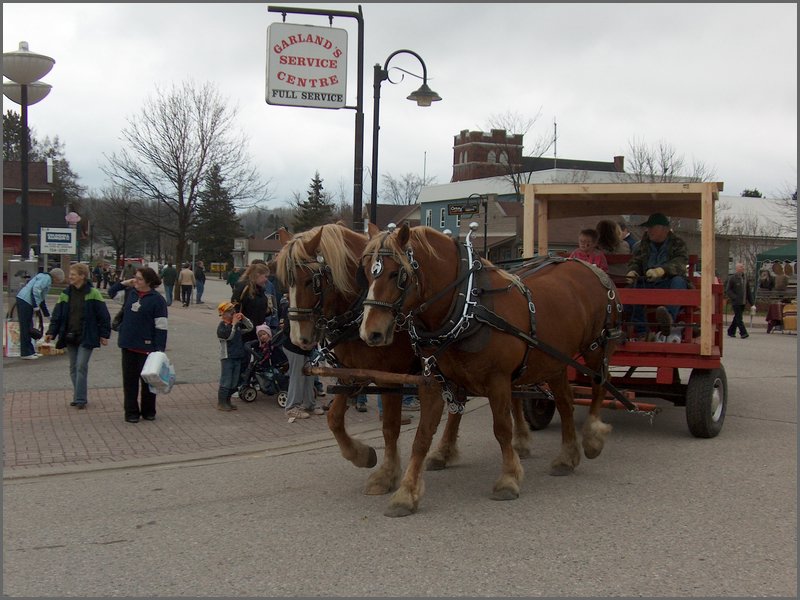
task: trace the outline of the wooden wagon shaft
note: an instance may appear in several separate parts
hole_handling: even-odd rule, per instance
[[[400,374],[374,370],[342,368],[304,366],[303,374],[337,378],[343,384],[367,384],[372,383],[428,386],[434,383],[433,379],[418,375]]]

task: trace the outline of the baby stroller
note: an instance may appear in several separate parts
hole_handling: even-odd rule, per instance
[[[270,343],[270,356],[266,359],[261,353],[258,340],[248,342],[244,345],[251,358],[243,377],[244,382],[239,389],[239,398],[246,402],[254,402],[259,391],[269,396],[276,396],[277,402],[281,408],[285,408],[288,397],[288,361],[280,346],[281,332],[279,332]]]

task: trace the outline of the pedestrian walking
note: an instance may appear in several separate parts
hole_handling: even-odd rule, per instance
[[[202,260],[198,260],[194,269],[196,298],[196,304],[203,304],[202,297],[206,279],[206,274],[204,268],[204,264]]]
[[[57,349],[66,348],[69,358],[69,373],[73,388],[73,398],[70,405],[84,410],[88,402],[88,364],[94,349],[107,345],[111,332],[109,311],[98,288],[93,286],[89,278],[89,268],[84,264],[78,263],[71,266],[69,270],[69,285],[59,296],[45,338],[48,343],[55,338]]]
[[[141,267],[136,270],[133,278],[116,283],[109,290],[109,296],[113,298],[123,290],[125,295],[123,303],[124,316],[119,330],[118,345],[122,350],[122,369],[125,422],[138,424],[140,417],[151,421],[156,419],[156,395],[141,378],[142,370],[149,354],[155,351],[165,351],[167,339],[168,321],[168,310],[165,299],[155,290],[161,283],[161,279],[151,267]],[[138,399],[141,391],[141,405]]]
[[[741,339],[745,339],[749,337],[743,318],[743,313],[747,304],[754,304],[753,293],[745,274],[745,268],[743,263],[737,263],[735,266],[735,272],[730,275],[726,283],[726,295],[731,303],[734,313],[733,318],[727,331],[729,337],[735,338],[737,329],[738,329]]]
[[[181,298],[183,307],[187,307],[190,305],[191,301],[192,290],[196,283],[194,273],[187,262],[186,262],[178,275],[177,282],[180,287]]]
[[[165,297],[167,306],[171,306],[174,296],[174,287],[178,277],[177,269],[174,266],[170,260],[167,265],[163,269],[161,273],[162,284],[164,285]]]

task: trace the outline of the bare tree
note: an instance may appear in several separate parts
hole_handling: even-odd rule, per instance
[[[262,183],[255,169],[250,166],[246,135],[234,132],[234,121],[239,110],[230,107],[210,82],[200,86],[192,82],[185,82],[167,92],[156,88],[156,96],[147,100],[138,117],[129,119],[127,128],[122,130],[122,139],[128,147],[107,159],[108,165],[102,169],[116,185],[130,190],[134,196],[159,202],[174,219],[174,228],[158,223],[146,214],[141,215],[142,220],[176,238],[176,262],[183,261],[188,239],[195,215],[196,207],[206,174],[213,165],[219,165],[221,174],[229,185],[230,198],[238,208],[268,200],[268,183]]]
[[[385,173],[382,177],[384,186],[380,196],[388,200],[393,204],[404,205],[411,205],[417,203],[421,189],[424,186],[435,182],[436,177],[426,177],[425,180],[421,177],[412,173],[408,173],[397,178]]]
[[[783,229],[778,225],[774,224],[753,212],[743,214],[733,215],[727,212],[730,207],[726,203],[720,202],[716,208],[715,230],[717,234],[727,236],[730,241],[730,254],[735,262],[741,262],[745,265],[749,277],[755,278],[756,258],[758,254],[775,246],[775,237],[781,235]]]
[[[772,196],[780,212],[784,218],[780,224],[789,232],[793,234],[797,234],[797,185],[786,183]]]
[[[628,181],[632,175],[634,181],[645,183],[655,183],[681,181],[697,182],[712,181],[715,176],[714,170],[701,161],[693,160],[691,165],[687,166],[685,158],[677,152],[671,144],[661,141],[653,146],[649,146],[643,141],[635,138],[629,141],[629,152],[626,158],[626,176]]]
[[[522,199],[519,186],[530,183],[533,171],[525,170],[523,158],[538,158],[542,156],[554,145],[555,139],[554,135],[548,132],[540,135],[527,145],[527,152],[523,149],[520,155],[516,146],[509,141],[495,144],[494,150],[499,162],[503,169],[504,175],[513,186],[518,200]],[[541,107],[534,117],[526,117],[516,112],[509,111],[491,116],[487,123],[487,129],[505,130],[510,136],[519,135],[525,136],[531,131],[541,116]]]

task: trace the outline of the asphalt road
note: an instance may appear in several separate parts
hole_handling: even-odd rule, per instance
[[[8,596],[148,597],[351,596],[796,597],[797,587],[797,337],[754,330],[749,340],[726,340],[724,364],[728,373],[730,400],[723,432],[714,439],[695,439],[688,433],[683,409],[667,405],[654,419],[608,410],[603,417],[614,426],[602,455],[593,461],[584,459],[572,477],[549,477],[546,472],[561,440],[557,420],[546,430],[533,433],[533,456],[523,462],[526,473],[519,500],[492,502],[488,496],[501,464],[485,400],[475,401],[463,423],[460,441],[462,457],[456,467],[425,474],[427,489],[418,514],[398,520],[381,516],[389,498],[361,494],[368,473],[345,462],[331,442],[318,442],[227,459],[5,481],[3,591]],[[413,431],[401,435],[402,456],[407,459]],[[578,407],[578,422],[587,409]],[[382,439],[373,439],[381,454]]]

